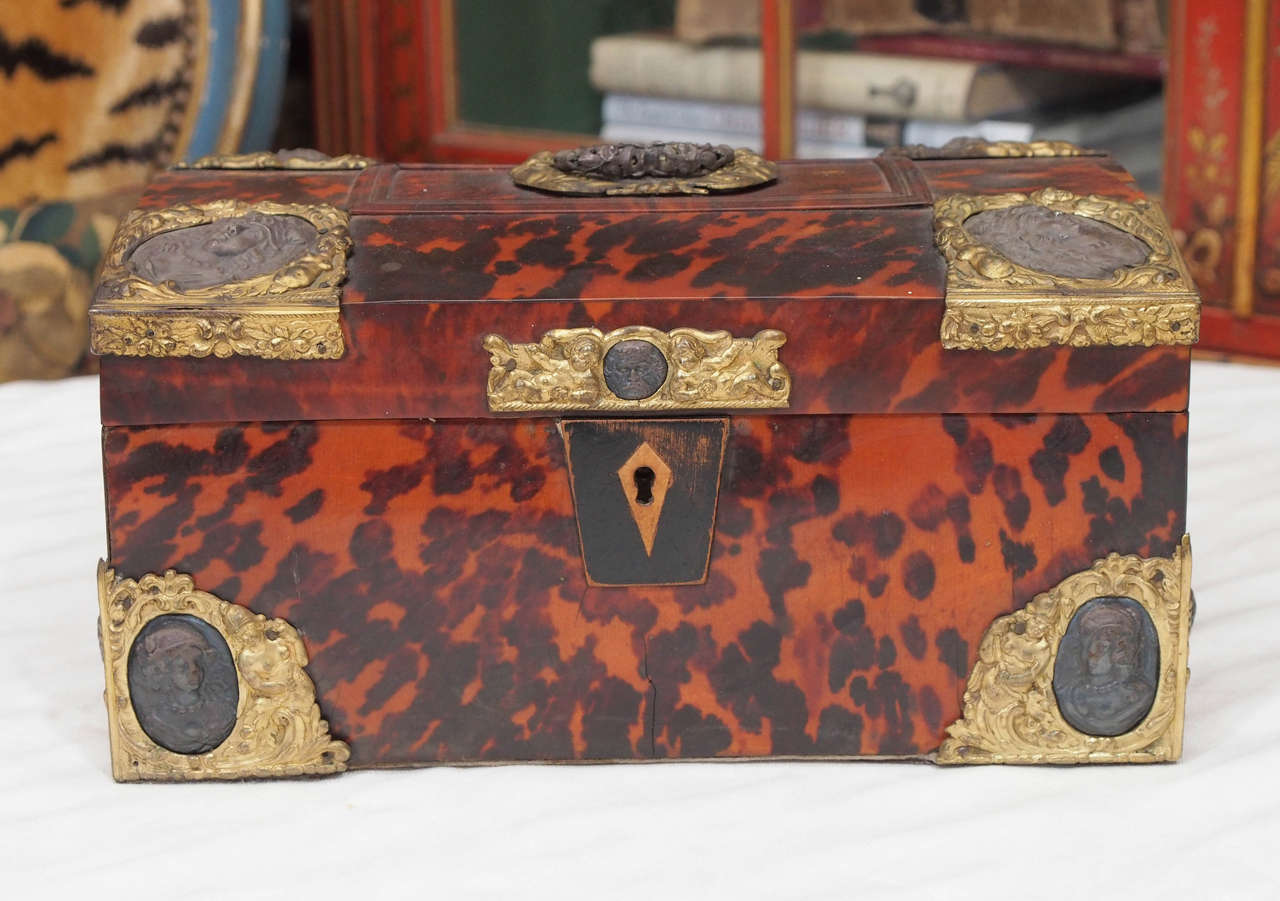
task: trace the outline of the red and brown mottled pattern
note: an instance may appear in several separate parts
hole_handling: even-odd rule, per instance
[[[366,171],[353,192],[351,212],[357,215],[383,215],[391,213],[427,214],[444,212],[513,213],[522,215],[574,213],[583,217],[663,213],[741,210],[797,210],[871,208],[927,205],[930,201],[925,182],[910,161],[894,159],[788,162],[780,164],[778,177],[773,184],[741,192],[692,196],[668,195],[585,197],[551,194],[514,185],[508,167],[440,165],[379,166]]]
[[[176,359],[102,358],[102,420],[109,425],[250,420],[409,418],[479,418],[489,416],[485,388],[491,359],[480,343],[483,335],[494,331],[513,341],[536,341],[550,328],[594,326],[607,330],[639,323],[662,329],[690,326],[748,336],[764,328],[782,328],[789,337],[779,356],[794,376],[790,407],[776,414],[991,412],[1179,411],[1186,408],[1189,359],[1188,348],[1051,348],[997,353],[943,350],[938,339],[942,303],[923,316],[912,308],[928,301],[849,301],[820,308],[801,300],[510,302],[502,304],[420,303],[353,304],[343,313],[348,353],[339,361],[290,363],[246,357],[226,359]]]
[[[349,192],[354,246],[341,310],[347,353],[340,361],[286,363],[239,357],[224,360],[104,358],[101,407],[106,424],[406,418],[479,418],[489,416],[484,390],[490,361],[481,339],[491,331],[517,342],[537,341],[549,329],[586,326],[724,329],[743,337],[765,328],[782,329],[790,338],[780,355],[795,377],[789,414],[1175,411],[1185,409],[1189,354],[1185,348],[1056,348],[1004,353],[944,351],[939,343],[946,270],[933,244],[927,179],[935,192],[1028,189],[1048,183],[1130,199],[1137,189],[1109,157],[1041,160],[864,161],[783,164],[777,184],[757,191],[708,197],[564,198],[516,188],[504,168],[375,166],[363,172],[170,172],[156,180],[145,199],[148,207],[215,196],[342,203]]]
[[[188,170],[168,170],[157,175],[149,184],[138,205],[141,209],[158,209],[184,204],[202,203],[217,199],[236,199],[248,202],[267,201],[282,203],[307,204],[323,203],[347,210],[352,188],[361,173],[356,170],[314,171],[263,170]]]
[[[1127,202],[1139,200],[1145,197],[1128,172],[1109,156],[1079,157],[917,161],[917,166],[935,197],[953,194],[987,194],[1013,192],[1030,193],[1048,186],[1064,189],[1080,195],[1096,194]]]
[[[112,564],[128,577],[172,567],[193,574],[199,586],[264,613],[286,617],[304,634],[322,709],[337,736],[351,743],[353,766],[464,761],[787,755],[909,755],[930,752],[959,713],[963,684],[987,624],[1109,551],[1167,555],[1184,532],[1186,414],[994,416],[947,415],[738,417],[731,421],[709,577],[704,586],[589,588],[585,583],[562,444],[553,419],[422,422],[335,422],[111,428],[104,432]]]

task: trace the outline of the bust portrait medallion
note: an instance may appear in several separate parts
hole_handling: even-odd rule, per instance
[[[1053,676],[1053,687],[1062,716],[1074,728],[1085,734],[1110,737],[1124,734],[1139,725],[1150,710],[1155,698],[1159,663],[1159,644],[1154,625],[1145,609],[1133,599],[1120,597],[1098,597],[1087,601],[1074,615],[1060,643]]]
[[[664,355],[658,347],[648,341],[632,339],[618,342],[606,353],[603,363],[603,372],[606,385],[616,396],[625,400],[637,400],[650,397],[660,389],[667,378],[668,366]]]
[[[1151,250],[1142,240],[1110,224],[1076,214],[1055,211],[1033,203],[1015,206],[982,211],[965,220],[964,228],[974,239],[995,250],[1016,264],[1055,276],[1086,279],[1110,278],[1118,269],[1144,264]]]
[[[176,290],[187,291],[235,282],[274,272],[305,255],[315,245],[318,234],[316,227],[299,216],[250,213],[200,225],[163,232],[144,240],[130,254],[127,265],[132,272],[156,284],[171,283]]]
[[[229,648],[219,631],[203,620],[187,614],[164,614],[149,621],[139,632],[129,652],[127,671],[130,700],[142,730],[158,745],[179,754],[198,754],[214,750],[230,735],[236,721],[239,692],[236,671]]]

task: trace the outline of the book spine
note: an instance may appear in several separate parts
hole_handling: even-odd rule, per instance
[[[727,144],[733,147],[744,147],[758,152],[762,152],[763,142],[762,135],[758,133],[748,135],[695,128],[677,128],[669,126],[653,126],[630,123],[612,123],[606,122],[601,131],[600,137],[607,141],[646,143],[654,141],[683,141],[695,143]],[[806,159],[831,158],[858,158],[874,156],[883,148],[854,142],[817,140],[800,138],[796,145],[796,157]]]
[[[1049,44],[931,34],[869,35],[858,40],[859,49],[869,52],[937,58],[958,59],[1042,68],[1137,77],[1156,80],[1160,78],[1164,70],[1164,59],[1161,53],[1130,53],[1126,54]]]
[[[748,134],[762,133],[762,118],[759,106],[612,93],[607,93],[602,101],[602,117],[605,123],[624,123],[651,126],[660,126]],[[796,132],[799,139],[861,144],[866,140],[865,117],[804,108],[797,115]]]
[[[698,48],[659,38],[621,35],[598,38],[591,44],[589,78],[591,85],[601,91],[755,104],[759,104],[761,85],[761,61],[759,52],[748,48],[713,47]]]
[[[914,118],[963,120],[967,117],[974,80],[980,65],[969,62],[863,54],[822,52],[801,52],[798,59],[797,86],[798,101],[805,106],[872,115],[892,115]]]
[[[963,137],[976,137],[991,141],[1029,141],[1033,135],[1034,127],[1031,123],[990,120],[974,122],[954,122],[930,120],[909,120],[904,124],[902,143],[940,147],[953,139]]]
[[[854,114],[883,115],[937,119],[965,119],[978,64],[966,61],[906,58],[871,54],[806,51],[797,54],[797,103],[802,106]],[[759,104],[761,87],[761,59],[759,51],[750,48],[692,47],[668,39],[625,35],[599,38],[591,46],[590,83],[600,91],[749,104]]]
[[[607,93],[602,101],[602,117],[605,123],[625,123],[650,126],[670,126],[679,128],[752,134],[760,134],[762,127],[761,111],[757,105],[660,97],[649,97],[631,94]]]

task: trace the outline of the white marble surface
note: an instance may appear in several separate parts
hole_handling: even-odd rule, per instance
[[[0,706],[0,884],[4,897],[361,898],[937,898],[1280,898],[1280,481],[1280,369],[1197,361],[1193,373],[1189,526],[1194,538],[1199,619],[1194,630],[1185,755],[1180,765],[1075,769],[984,768],[945,770],[917,764],[720,764],[452,769],[350,773],[330,780],[229,785],[116,785],[109,776],[101,666],[96,645],[94,567],[105,548],[95,380],[0,386]]]

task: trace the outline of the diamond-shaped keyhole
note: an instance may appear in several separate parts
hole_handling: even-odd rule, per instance
[[[666,495],[674,480],[671,468],[657,453],[648,442],[643,442],[617,472],[632,517],[638,529],[647,554],[651,555]]]

